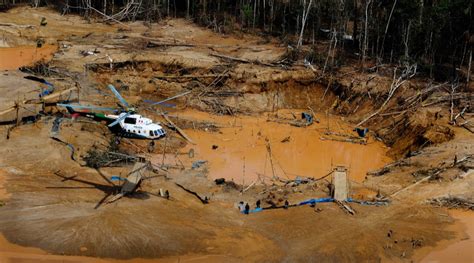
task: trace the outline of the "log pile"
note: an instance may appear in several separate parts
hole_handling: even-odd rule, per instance
[[[462,209],[474,210],[474,201],[471,199],[466,198],[462,197],[452,196],[444,196],[446,197],[441,197],[430,199],[429,202],[432,205],[443,207]]]
[[[386,174],[391,171],[394,167],[398,167],[407,165],[407,162],[404,160],[398,160],[400,161],[393,162],[377,170],[367,172],[367,175],[377,176],[381,176]]]

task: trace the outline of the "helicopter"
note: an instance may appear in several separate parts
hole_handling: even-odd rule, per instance
[[[115,88],[114,86],[109,84],[108,87],[120,102],[120,109],[91,106],[71,104],[58,103],[57,106],[66,108],[73,117],[82,116],[90,118],[99,121],[105,121],[109,129],[114,133],[121,137],[139,139],[157,140],[167,135],[161,124],[154,123],[151,119],[143,117],[142,115],[136,113],[135,108],[131,107]],[[108,114],[93,112],[90,110],[99,111],[112,112],[112,114]]]

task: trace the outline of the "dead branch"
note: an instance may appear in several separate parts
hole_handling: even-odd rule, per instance
[[[397,191],[391,195],[389,196],[392,197],[393,197],[404,191],[405,191],[417,185],[421,184],[421,183],[426,181],[430,179],[433,175],[429,175],[418,181],[413,184],[410,185]]]
[[[87,8],[88,8],[94,11],[100,15],[104,16],[108,20],[112,20],[128,28],[130,28],[129,26],[121,22],[113,17],[103,13],[100,11],[96,9],[89,4],[91,3],[86,1],[88,4]],[[122,10],[124,10],[123,8]]]
[[[384,175],[385,174],[389,172],[393,167],[402,166],[406,164],[406,161],[402,160],[398,160],[400,161],[393,162],[385,166],[380,169],[372,171],[367,172],[367,175],[378,176]]]
[[[338,201],[339,200],[335,200],[335,201],[343,211],[347,212],[348,214],[353,215],[355,214],[355,211],[347,204],[349,203]]]
[[[366,122],[373,117],[380,113],[385,107],[393,96],[397,89],[403,84],[410,78],[411,78],[416,74],[417,66],[416,64],[412,65],[407,66],[400,76],[397,79],[396,76],[397,68],[394,69],[393,79],[388,95],[386,99],[379,109],[361,121],[356,125],[356,127],[360,126]]]

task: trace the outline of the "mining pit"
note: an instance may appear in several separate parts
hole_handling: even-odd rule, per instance
[[[0,262],[7,262],[205,262],[271,262],[292,261],[343,262],[377,262],[442,261],[473,262],[472,233],[474,146],[472,128],[449,124],[450,111],[449,94],[423,78],[406,80],[383,111],[359,125],[362,121],[380,108],[394,82],[390,68],[361,73],[350,67],[341,68],[336,75],[329,76],[298,63],[288,68],[273,63],[286,55],[286,49],[275,41],[265,42],[253,35],[221,35],[182,19],[171,19],[148,25],[139,22],[111,25],[87,21],[73,15],[60,15],[50,9],[19,7],[0,14],[0,22],[35,26],[39,17],[47,17],[48,25],[38,30],[23,26],[1,26],[4,47],[0,47],[0,90],[2,94],[0,112],[13,109],[3,116],[0,136]],[[139,113],[161,124],[168,134],[152,146],[145,140],[116,138],[103,123],[83,117],[74,118],[54,103],[67,100],[103,107],[116,107],[117,100],[107,87],[111,83]],[[305,200],[331,196],[331,174],[338,166],[347,169],[349,197],[362,202],[341,204],[333,202],[293,206]],[[126,177],[137,159],[144,160],[152,167],[135,192],[111,203],[106,201],[117,192],[120,182],[110,181],[113,176]],[[31,104],[46,87],[25,77],[33,75],[45,79],[56,87],[49,100]],[[253,210],[258,199],[265,210],[247,214],[238,211],[239,202],[246,202]],[[464,91],[467,95],[456,99],[456,113],[473,101],[472,91]],[[108,159],[106,152],[117,152],[130,158]],[[189,93],[159,105],[151,104],[185,92]],[[360,127],[369,128],[363,137],[354,130]],[[46,43],[36,48],[38,33]],[[92,166],[85,160],[93,154],[97,156]],[[170,198],[163,198],[159,189],[169,191]],[[473,113],[465,112],[463,118],[472,119]]]

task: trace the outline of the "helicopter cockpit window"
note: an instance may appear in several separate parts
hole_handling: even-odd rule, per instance
[[[154,135],[152,130],[150,130],[149,133],[150,136],[153,136]]]
[[[136,124],[136,118],[132,118],[128,117],[129,118],[125,118],[124,123],[129,124]]]

